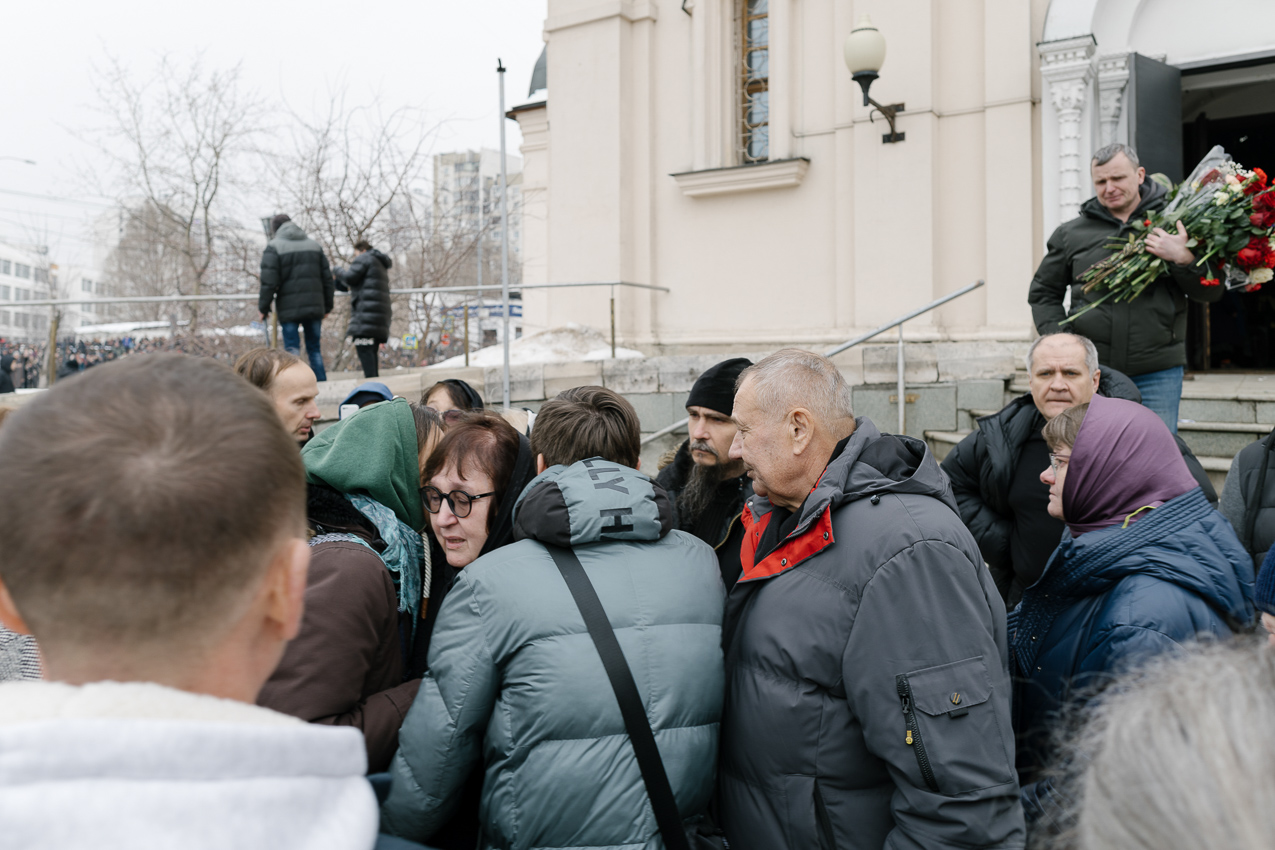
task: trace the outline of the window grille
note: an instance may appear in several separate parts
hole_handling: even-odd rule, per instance
[[[769,35],[768,0],[740,0],[739,12],[740,70],[740,158],[743,163],[763,162],[769,158],[769,89],[768,85]]]

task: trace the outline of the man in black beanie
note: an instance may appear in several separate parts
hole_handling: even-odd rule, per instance
[[[744,530],[739,520],[745,501],[753,492],[742,461],[729,459],[729,451],[737,430],[730,414],[733,407],[736,381],[740,373],[752,364],[747,358],[735,358],[717,364],[705,371],[695,383],[687,400],[689,439],[680,446],[671,462],[660,471],[657,481],[667,491],[673,506],[675,527],[698,537],[716,550],[724,583],[728,592],[741,574],[740,549]]]

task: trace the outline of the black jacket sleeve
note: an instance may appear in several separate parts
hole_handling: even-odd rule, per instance
[[[325,315],[331,312],[334,306],[335,283],[329,263],[326,254],[320,253],[321,263],[321,280],[323,289],[324,305],[324,311]]]
[[[1194,455],[1181,436],[1173,435],[1188,469],[1199,485],[1211,505],[1216,508],[1218,504],[1218,495],[1201,463]]]
[[[1047,251],[1029,287],[1028,300],[1037,330],[1040,335],[1056,333],[1062,330],[1061,322],[1067,318],[1063,305],[1063,298],[1071,283],[1071,266],[1066,245],[1066,232],[1061,225],[1053,233],[1047,243]]]
[[[1217,273],[1210,261],[1202,267],[1193,262],[1186,264],[1168,263],[1168,275],[1186,297],[1197,302],[1212,303],[1219,301],[1225,293],[1225,287],[1221,285],[1205,286],[1200,283],[1202,278],[1214,278]]]
[[[1010,552],[1011,520],[995,512],[985,501],[981,492],[982,465],[988,461],[982,446],[983,432],[975,430],[954,447],[940,465],[950,481],[961,519],[973,536],[1003,598],[1007,596],[1014,577]]]
[[[273,246],[267,245],[262,255],[260,271],[259,312],[264,315],[269,315],[273,301],[280,285],[280,261],[278,253]]]

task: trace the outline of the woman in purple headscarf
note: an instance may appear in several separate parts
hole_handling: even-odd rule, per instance
[[[1067,523],[1062,542],[1050,559],[1040,580],[1028,589],[1010,618],[1009,633],[1016,676],[1015,729],[1019,739],[1018,763],[1025,810],[1030,820],[1048,808],[1048,783],[1037,784],[1058,710],[1085,700],[1113,676],[1150,657],[1201,636],[1226,637],[1253,624],[1253,564],[1226,519],[1210,505],[1187,469],[1170,431],[1156,414],[1138,403],[1095,395],[1091,402],[1060,413],[1043,429],[1052,464],[1040,476],[1050,492],[1048,513]]]

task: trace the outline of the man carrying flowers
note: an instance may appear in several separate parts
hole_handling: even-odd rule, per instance
[[[1168,196],[1164,187],[1147,178],[1133,148],[1117,143],[1096,151],[1090,167],[1096,195],[1082,206],[1080,216],[1059,226],[1048,240],[1047,252],[1032,281],[1028,296],[1037,330],[1042,335],[1064,331],[1080,334],[1095,342],[1101,362],[1130,376],[1141,392],[1144,405],[1156,412],[1175,434],[1186,358],[1187,299],[1205,302],[1219,301],[1225,291],[1209,266],[1200,267],[1188,246],[1187,231],[1179,221],[1173,233],[1157,226],[1145,238],[1146,251],[1164,260],[1165,270],[1137,298],[1118,302],[1109,300],[1086,311],[1067,324],[1068,312],[1063,306],[1064,294],[1071,289],[1070,313],[1074,316],[1103,293],[1086,291],[1078,275],[1111,255],[1111,243],[1146,228],[1140,227],[1149,214],[1163,209]]]

